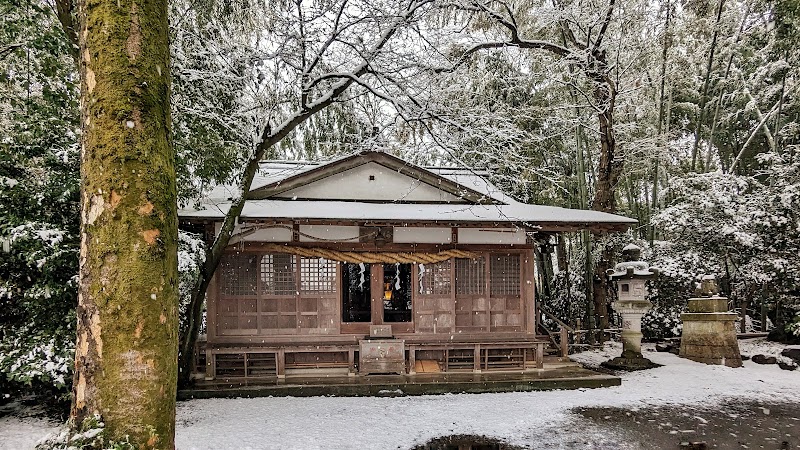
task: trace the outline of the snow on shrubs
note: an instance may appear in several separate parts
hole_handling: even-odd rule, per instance
[[[77,263],[78,255],[76,234],[55,225],[39,222],[28,222],[4,230],[9,251],[0,254],[0,277],[4,278],[0,290],[0,393],[13,393],[24,391],[49,392],[66,399],[70,389],[73,357],[75,320],[74,309],[77,302]]]
[[[0,370],[8,382],[31,388],[45,385],[63,393],[67,392],[71,384],[72,364],[74,356],[74,337],[50,336],[31,332],[27,329],[22,329],[12,338],[0,343]]]
[[[62,427],[56,432],[45,437],[37,443],[35,450],[134,450],[140,447],[129,441],[127,437],[121,441],[115,441],[107,440],[105,436],[105,425],[100,416],[96,415],[89,419],[85,420],[80,428],[77,432],[71,432],[69,424]]]
[[[34,271],[48,271],[47,264],[40,265],[36,262],[40,260],[52,261],[54,252],[77,254],[77,243],[73,241],[63,242],[64,234],[33,225],[26,225],[13,229],[11,250],[18,250],[22,244],[38,241],[38,245],[20,253],[23,259],[34,266],[26,269],[25,283],[6,282],[0,286],[0,302],[15,302],[20,311],[4,324],[0,324],[0,393],[12,393],[22,390],[53,392],[67,399],[71,388],[75,340],[74,331],[75,324],[74,309],[77,297],[77,275],[67,276],[60,274],[62,286],[57,281],[41,275],[34,278]],[[192,286],[198,275],[204,259],[204,242],[196,235],[180,232],[178,260],[181,315],[182,321]],[[66,270],[64,264],[58,264],[59,272]],[[77,270],[77,265],[67,265],[67,269]],[[14,323],[25,319],[26,323]]]
[[[682,323],[679,315],[683,312],[683,308],[674,305],[662,307],[656,306],[645,314],[642,319],[642,332],[645,339],[654,340],[676,337],[680,336],[682,331]]]
[[[682,278],[703,273],[715,274],[720,281],[720,287],[734,305],[747,304],[747,308],[758,310],[763,303],[784,327],[800,308],[800,232],[800,161],[790,154],[762,153],[757,158],[763,169],[752,177],[719,172],[674,177],[664,195],[672,202],[653,218],[653,223],[662,230],[665,243],[660,250],[656,249],[653,264],[664,267],[666,277]],[[786,331],[792,333],[796,328],[790,322]]]
[[[192,289],[200,275],[200,272],[205,261],[205,244],[200,235],[179,231],[178,252],[179,294],[179,302],[180,306],[179,315],[181,333],[185,328],[186,324],[187,310],[191,299]],[[200,332],[206,328],[203,325]]]
[[[787,325],[786,328],[787,333],[792,336],[796,339],[800,339],[800,311],[795,316],[793,322]]]

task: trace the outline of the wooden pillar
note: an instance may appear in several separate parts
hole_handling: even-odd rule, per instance
[[[370,265],[370,275],[371,307],[371,324],[383,324],[383,314],[384,310],[383,303],[384,290],[383,281],[383,264],[379,263]]]
[[[216,366],[215,361],[215,356],[210,348],[207,342],[207,346],[205,350],[206,354],[205,380],[209,381],[214,380],[216,376],[215,371]]]
[[[276,374],[278,379],[285,379],[285,350],[281,347],[276,353],[275,358],[276,356]]]
[[[348,351],[348,376],[355,376],[355,359],[354,355],[355,351],[352,347]]]
[[[524,308],[526,332],[530,334],[536,334],[538,321],[537,317],[537,313],[535,305],[534,270],[533,250],[529,250],[523,254],[523,258],[522,295],[522,299],[524,303]]]
[[[544,348],[545,343],[544,342],[540,342],[536,344],[536,367],[539,369],[543,368]]]

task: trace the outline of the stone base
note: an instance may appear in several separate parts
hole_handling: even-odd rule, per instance
[[[708,345],[694,345],[682,343],[679,356],[698,362],[715,365],[724,365],[728,367],[742,367],[742,359],[738,349],[738,345],[731,346],[731,345],[714,346]]]
[[[601,364],[603,367],[614,370],[635,371],[649,369],[662,366],[645,358],[639,353],[625,351],[622,356],[614,358]]]
[[[735,328],[736,314],[728,313],[687,313],[682,315],[683,327],[679,356],[695,361],[715,365],[724,365],[730,367],[742,367],[742,359],[739,351]]]

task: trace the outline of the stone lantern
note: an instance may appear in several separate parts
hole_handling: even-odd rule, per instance
[[[646,281],[658,275],[658,269],[649,267],[648,263],[641,260],[641,248],[631,243],[623,249],[623,257],[625,261],[616,265],[614,269],[608,271],[609,279],[616,283],[618,292],[618,300],[612,304],[613,309],[622,316],[622,327],[621,338],[623,345],[623,352],[621,356],[606,362],[602,365],[608,368],[626,370],[639,370],[658,366],[644,357],[641,352],[641,344],[642,338],[641,327],[642,317],[653,306],[646,298]]]

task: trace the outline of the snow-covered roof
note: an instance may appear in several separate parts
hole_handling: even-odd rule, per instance
[[[516,203],[508,205],[421,204],[404,204],[328,201],[256,200],[248,200],[240,217],[244,219],[278,219],[338,220],[381,221],[468,222],[482,223],[493,222],[510,222],[534,225],[548,223],[566,223],[587,224],[596,223],[619,224],[634,224],[635,220],[616,215],[594,211],[570,209],[557,207]],[[224,217],[232,203],[228,201],[206,206],[199,210],[182,210],[180,216],[186,218],[199,218],[218,219]]]
[[[553,228],[559,226],[573,229],[600,225],[620,229],[636,223],[636,220],[603,212],[527,204],[516,201],[487,180],[486,174],[462,168],[418,167],[392,156],[376,152],[363,152],[326,162],[267,161],[262,163],[254,179],[248,200],[240,217],[241,220],[344,220],[389,222],[484,223],[511,223],[524,226]],[[197,208],[183,209],[178,213],[182,219],[223,219],[237,194],[233,186],[216,186]],[[377,185],[360,181],[364,173],[380,173]],[[417,196],[401,197],[391,189],[405,190],[409,186],[407,190],[417,192]],[[372,166],[369,172],[353,170]],[[437,193],[441,194],[434,200],[428,198]],[[418,201],[405,201],[410,198],[422,198]],[[391,180],[385,184],[380,183],[381,179]],[[347,192],[360,189],[362,193]]]

